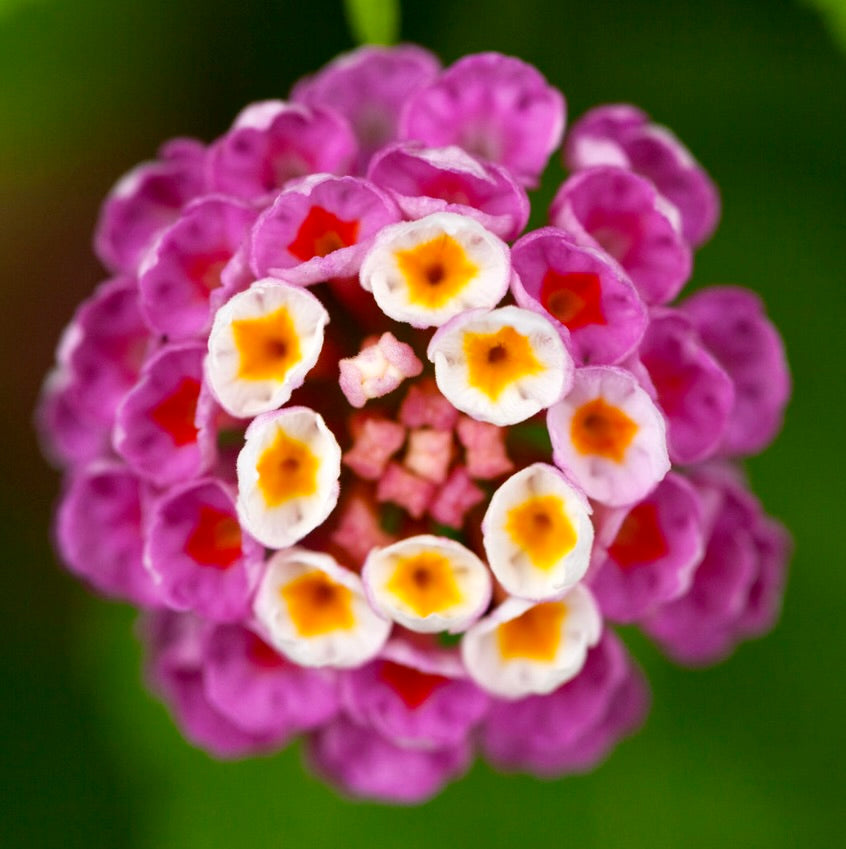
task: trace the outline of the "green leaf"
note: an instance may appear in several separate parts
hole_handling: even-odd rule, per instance
[[[390,45],[396,42],[399,34],[400,16],[399,0],[345,0],[344,4],[348,21],[354,37],[361,44],[369,43]]]

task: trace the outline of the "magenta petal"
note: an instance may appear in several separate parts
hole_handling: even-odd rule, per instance
[[[42,388],[35,417],[35,424],[39,435],[42,451],[56,466],[65,465],[72,466],[89,462],[108,452],[112,429],[106,424],[87,414],[76,401],[75,387],[68,371],[58,366],[49,374]]]
[[[632,664],[624,681],[614,692],[599,723],[577,741],[565,752],[556,752],[547,767],[557,773],[583,773],[595,768],[613,749],[622,739],[636,733],[645,722],[651,705],[651,694],[645,677],[638,667]]]
[[[368,178],[391,194],[406,217],[414,220],[437,212],[448,211],[473,217],[489,230],[505,240],[515,239],[525,227],[529,217],[529,201],[525,191],[514,179],[508,170],[493,163],[479,161],[459,147],[427,148],[415,142],[405,142],[381,150],[373,159],[368,170]]]
[[[683,235],[694,246],[698,246],[709,239],[716,227],[720,214],[720,199],[716,188],[706,172],[692,158],[676,137],[662,127],[650,126],[644,128],[626,143],[626,149],[634,170],[652,180],[662,194],[670,200],[681,214]]]
[[[436,794],[447,782],[460,776],[470,766],[471,750],[466,741],[455,747],[426,751],[400,748],[369,729],[358,726],[346,717],[341,717],[313,734],[309,740],[308,759],[312,766],[328,781],[336,785],[338,789],[353,796],[394,803],[409,804],[420,803]]]
[[[568,134],[565,156],[567,167],[574,171],[601,165],[615,165],[629,168],[651,180],[662,194],[680,211],[684,238],[695,247],[709,239],[716,226],[720,211],[719,193],[708,175],[676,137],[664,128],[650,123],[647,114],[624,103],[593,108],[575,123]]]
[[[312,106],[328,107],[346,118],[352,126],[360,144],[357,173],[364,173],[372,153],[397,138],[398,116],[403,105],[415,92],[435,78],[440,68],[439,60],[431,53],[415,45],[402,45],[391,47],[369,45],[339,56],[320,71],[299,81],[291,92],[292,100]]]
[[[512,284],[512,290],[518,305],[546,314],[562,332],[563,339],[579,364],[614,364],[625,358],[639,343],[647,323],[646,309],[634,286],[620,266],[601,251],[577,244],[558,228],[546,227],[525,235],[512,247],[512,262],[517,275]],[[567,313],[555,312],[556,291],[567,296],[563,306]]]
[[[79,470],[72,477],[59,505],[56,531],[59,550],[67,567],[104,594],[145,606],[159,605],[159,592],[152,577],[143,565],[142,501],[147,497],[140,480],[120,463],[101,461]]]
[[[724,438],[735,401],[734,385],[730,377],[705,347],[692,322],[682,313],[668,309],[654,311],[639,351],[640,360],[646,368],[657,393],[657,400],[668,420],[668,447],[673,463],[684,464],[702,461],[715,454]]]
[[[591,566],[590,585],[604,616],[615,622],[632,622],[641,618],[660,604],[674,599],[687,590],[704,550],[703,518],[697,492],[685,479],[672,472],[646,498],[631,508],[626,508],[614,540],[594,553],[596,564]]]
[[[214,463],[216,432],[210,420],[198,420],[197,407],[203,376],[204,345],[192,342],[163,347],[145,364],[138,381],[124,398],[117,411],[113,441],[115,449],[137,474],[159,486],[171,484],[196,476]]]
[[[238,250],[256,216],[255,210],[247,204],[224,197],[208,196],[191,203],[177,221],[161,234],[154,247],[143,260],[139,273],[139,287],[144,315],[152,328],[174,340],[190,338],[208,330],[211,317],[210,294],[221,285],[226,267]]]
[[[534,186],[550,155],[558,146],[563,135],[565,120],[565,102],[561,92],[550,86],[537,70],[518,59],[493,52],[466,56],[444,71],[437,80],[421,90],[406,103],[400,122],[400,138],[418,140],[434,148],[455,144],[473,154],[507,167],[523,185]]]
[[[317,727],[333,718],[339,709],[335,672],[300,667],[278,654],[251,631],[239,625],[228,625],[215,628],[209,639],[204,678],[205,692],[210,703],[231,722],[253,734],[270,736],[282,743],[296,733]]]
[[[150,344],[149,332],[141,316],[137,287],[129,278],[116,278],[100,285],[89,299],[82,304],[65,334],[59,354],[59,361],[68,370],[68,391],[77,410],[100,423],[111,427],[117,406],[135,382]]]
[[[352,177],[335,178],[319,175],[294,185],[280,194],[256,222],[251,236],[251,267],[257,277],[273,276],[296,285],[308,285],[330,279],[355,276],[374,236],[385,226],[399,220],[399,213],[394,204],[384,193],[369,181]]]
[[[757,499],[722,466],[700,468],[694,481],[710,516],[711,529],[704,557],[694,573],[692,585],[683,596],[660,607],[645,623],[644,628],[675,661],[690,665],[710,664],[723,659],[743,637],[759,635],[775,621],[779,610],[789,548],[789,541],[783,531],[763,513]]]
[[[212,706],[205,695],[202,678],[199,672],[172,670],[164,676],[159,688],[162,697],[169,705],[175,721],[184,735],[190,742],[214,756],[223,759],[239,759],[276,748],[278,744],[275,739],[260,738],[242,730]]]
[[[206,697],[203,678],[210,630],[206,623],[188,614],[166,613],[156,614],[144,621],[142,631],[148,645],[147,674],[150,685],[168,705],[176,722],[187,739],[213,756],[224,759],[240,758],[278,748],[278,743],[272,736],[251,734],[233,723],[215,708]]]
[[[755,546],[758,552],[758,574],[749,589],[745,607],[738,618],[737,627],[738,633],[744,638],[758,637],[764,635],[774,627],[779,615],[787,577],[787,564],[792,551],[792,541],[789,533],[780,523],[768,517],[762,517],[754,527],[752,533]]]
[[[628,104],[608,104],[592,108],[573,123],[568,132],[564,151],[567,168],[578,170],[601,164],[611,164],[595,160],[599,154],[596,150],[603,142],[610,146],[619,146],[619,138],[627,131],[635,130],[645,125],[650,118],[647,114],[635,106]]]
[[[665,303],[675,297],[690,276],[692,265],[691,252],[678,227],[678,212],[660,196],[649,181],[625,169],[612,167],[589,168],[572,176],[561,186],[550,207],[550,222],[571,234],[579,243],[601,248],[619,262],[630,276],[642,298],[649,304]]]
[[[184,206],[192,199],[203,193],[205,186],[204,173],[205,150],[201,143],[186,139],[175,139],[160,150],[160,160],[139,165],[119,180],[103,203],[95,233],[95,251],[104,264],[113,271],[130,273],[134,272],[144,253],[158,231],[175,220]]]
[[[358,724],[371,728],[383,737],[399,746],[428,751],[461,744],[486,714],[490,698],[467,678],[459,660],[442,652],[417,650],[395,643],[389,644],[378,659],[363,667],[345,672],[341,680],[341,691],[345,711]]]
[[[782,341],[778,332],[766,315],[760,299],[752,292],[741,287],[722,286],[707,288],[688,298],[680,308],[693,322],[705,344],[734,382],[735,393],[734,402],[722,447],[724,453],[731,456],[754,454],[764,449],[773,439],[781,427],[785,407],[790,396],[791,384]]]
[[[230,130],[214,143],[209,150],[208,169],[210,188],[232,196],[249,200],[262,200],[275,193],[290,180],[314,172],[346,174],[355,157],[357,146],[351,129],[345,120],[333,111],[275,100],[252,103],[240,113]]]
[[[241,620],[250,615],[252,595],[262,572],[264,548],[239,526],[233,494],[215,478],[207,478],[172,489],[156,503],[151,512],[145,554],[147,565],[156,578],[163,602],[174,609],[193,611],[214,621],[228,622]]]
[[[544,777],[588,769],[596,764],[619,739],[633,731],[645,716],[648,701],[639,690],[630,687],[629,680],[636,673],[622,643],[607,630],[599,644],[589,651],[585,664],[579,675],[548,695],[527,697],[516,701],[496,701],[482,729],[481,746],[486,756],[501,769],[512,771],[528,771]]]

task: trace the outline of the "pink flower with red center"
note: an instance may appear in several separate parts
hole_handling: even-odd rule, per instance
[[[613,632],[611,623],[636,623],[682,664],[710,663],[774,624],[784,584],[789,538],[745,487],[736,460],[765,446],[778,430],[791,385],[780,339],[757,297],[737,287],[707,288],[669,307],[690,276],[693,250],[717,224],[717,191],[683,146],[633,107],[600,107],[578,121],[565,147],[571,174],[555,195],[550,226],[526,233],[528,195],[564,134],[564,98],[537,70],[514,58],[488,53],[466,57],[445,70],[420,47],[355,50],[294,87],[292,98],[254,103],[211,145],[178,139],[120,181],[105,200],[97,228],[95,249],[112,276],[77,311],[65,332],[39,404],[37,422],[46,453],[66,472],[55,535],[66,566],[104,595],[129,601],[144,611],[149,681],[190,741],[223,759],[275,751],[302,734],[309,765],[347,794],[396,802],[422,802],[465,771],[477,751],[503,769],[553,775],[588,770],[643,721],[650,701],[645,681]]]

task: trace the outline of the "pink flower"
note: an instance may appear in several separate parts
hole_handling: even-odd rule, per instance
[[[518,305],[541,312],[553,322],[578,364],[613,364],[621,361],[634,350],[641,340],[648,321],[646,308],[630,279],[615,261],[602,252],[590,247],[577,245],[568,234],[556,228],[543,228],[525,236],[514,245],[512,259],[517,274],[512,282],[512,290]]]
[[[585,114],[571,128],[565,148],[565,160],[571,171],[601,165],[623,165],[650,179],[664,196],[675,205],[681,216],[684,237],[695,247],[709,238],[716,226],[720,211],[720,199],[716,188],[708,175],[679,140],[666,128],[650,123],[647,115],[635,107],[623,104],[596,107]]]
[[[211,190],[247,200],[271,199],[288,181],[312,173],[343,174],[347,172],[357,152],[357,144],[349,125],[331,110],[319,107],[314,109],[301,105],[272,100],[251,104],[239,114],[229,132],[212,145],[207,158],[206,169]]]
[[[619,739],[632,733],[644,722],[649,704],[649,692],[641,674],[628,656],[621,642],[607,633],[591,651],[579,675],[547,695],[530,696],[519,701],[499,701],[494,704],[482,730],[482,747],[488,759],[507,771],[525,771],[549,776],[590,770],[604,758]]]
[[[701,503],[697,492],[682,476],[671,472],[646,498],[629,508],[618,508],[605,514],[594,551],[594,560],[588,580],[604,615],[612,621],[630,622],[642,619],[659,606],[678,597],[688,590],[693,579],[693,574],[703,555],[705,534]]]
[[[715,466],[702,468],[693,480],[703,502],[709,505],[706,517],[707,540],[704,555],[696,567],[689,588],[680,596],[658,607],[645,623],[645,629],[671,657],[684,664],[695,665],[714,663],[729,654],[741,640],[761,635],[772,627],[779,613],[791,546],[789,537],[781,525],[764,514],[759,503],[729,468]]]
[[[494,52],[465,57],[444,71],[427,51],[409,46],[358,49],[297,84],[290,99],[251,104],[209,145],[177,139],[121,180],[104,201],[94,241],[110,277],[80,306],[64,334],[38,404],[37,425],[46,452],[65,474],[55,537],[67,567],[97,591],[143,610],[148,679],[190,742],[224,759],[273,752],[303,734],[308,763],[346,794],[399,803],[423,802],[465,771],[478,751],[499,767],[547,776],[590,769],[643,721],[650,701],[645,681],[611,629],[611,622],[635,623],[679,663],[710,663],[774,624],[782,594],[790,540],[742,484],[735,460],[765,447],[779,428],[791,386],[781,342],[755,295],[732,286],[703,289],[677,307],[668,306],[689,279],[693,251],[717,223],[718,198],[709,178],[678,141],[633,107],[603,107],[578,120],[565,150],[572,173],[553,200],[550,226],[527,233],[528,195],[564,134],[565,99],[534,67]]]
[[[405,139],[419,140],[431,146],[458,145],[473,154],[503,165],[524,185],[533,186],[551,153],[560,144],[565,122],[565,103],[561,93],[549,85],[537,70],[515,58],[492,52],[465,57],[446,70],[434,81],[417,92],[406,104],[401,119],[400,136]]]
[[[689,277],[692,269],[691,250],[681,234],[678,211],[656,189],[648,180],[622,168],[607,166],[587,169],[571,176],[559,189],[550,208],[550,223],[570,233],[580,244],[600,248],[618,262],[628,274],[645,302],[649,304],[666,303],[676,296]]]

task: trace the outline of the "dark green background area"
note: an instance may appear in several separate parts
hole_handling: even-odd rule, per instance
[[[721,186],[725,212],[717,235],[696,257],[694,284],[737,282],[760,291],[786,340],[796,387],[783,434],[767,453],[749,463],[752,482],[770,511],[791,527],[797,544],[782,622],[770,637],[741,647],[727,663],[709,670],[673,668],[642,638],[631,641],[653,684],[654,707],[646,729],[591,775],[551,782],[497,775],[482,764],[424,808],[396,809],[344,801],[302,771],[296,749],[273,758],[223,765],[188,747],[141,684],[132,610],[97,600],[58,568],[49,545],[50,512],[60,482],[39,457],[29,421],[41,375],[48,369],[61,326],[102,275],[88,247],[99,201],[116,178],[170,135],[189,134],[210,140],[252,99],[284,96],[293,81],[351,45],[340,6],[333,2],[125,0],[7,0],[0,4],[0,356],[2,366],[0,509],[2,513],[0,735],[0,846],[181,849],[253,846],[306,847],[560,846],[565,847],[838,847],[846,834],[844,656],[844,357],[846,64],[810,8],[782,1],[564,3],[539,0],[503,3],[447,0],[406,4],[402,36],[436,50],[447,63],[468,52],[494,48],[534,62],[567,96],[572,117],[599,102],[630,100],[676,130]],[[548,200],[562,171],[554,164],[539,199]]]

